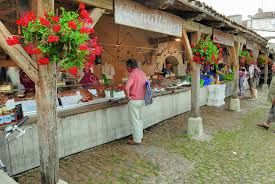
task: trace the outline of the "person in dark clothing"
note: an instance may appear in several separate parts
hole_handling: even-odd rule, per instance
[[[172,74],[172,68],[173,66],[171,65],[173,64],[168,61],[166,61],[166,67],[163,67],[162,72],[163,72],[163,76],[169,75]]]

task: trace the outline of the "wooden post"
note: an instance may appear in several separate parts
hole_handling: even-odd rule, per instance
[[[231,58],[233,62],[234,71],[234,75],[233,92],[232,97],[230,101],[230,110],[235,111],[240,111],[240,100],[238,95],[239,83],[239,54],[240,50],[242,47],[240,43],[240,41],[236,42],[235,42],[233,47],[230,47],[230,58]]]
[[[193,118],[197,118],[200,117],[200,102],[199,98],[200,82],[200,65],[194,62],[193,61],[193,55],[189,40],[187,34],[185,30],[183,30],[183,44],[186,51],[186,53],[191,65],[191,74],[192,78],[191,89],[191,113]],[[200,32],[196,32],[191,34],[191,43],[195,45],[197,44],[200,38],[201,34]]]
[[[186,52],[185,52],[190,62],[191,66],[192,83],[191,90],[191,116],[188,120],[188,128],[187,132],[189,135],[198,137],[203,135],[203,128],[202,119],[200,116],[200,95],[199,97],[200,91],[200,65],[193,62],[193,55],[189,40],[187,35],[186,30],[183,30],[182,42]],[[191,42],[195,44],[199,41],[201,34],[200,32],[195,32],[197,33],[192,33],[191,38]]]
[[[56,103],[57,99],[56,73],[56,63],[51,63],[48,65],[39,65],[38,69],[39,71],[38,75],[39,77],[39,85],[36,85],[36,100],[37,104],[38,124],[38,131],[39,145],[40,157],[41,179],[42,184],[56,184],[59,179],[59,162],[58,147],[57,124],[57,107]],[[33,7],[36,7],[35,11],[38,16],[43,16],[45,11],[54,11],[54,0],[33,0]]]
[[[238,97],[239,85],[239,58],[240,46],[240,42],[235,42],[234,47],[231,47],[231,56],[233,60],[234,72],[234,81],[233,96],[231,96],[235,99],[239,98]]]

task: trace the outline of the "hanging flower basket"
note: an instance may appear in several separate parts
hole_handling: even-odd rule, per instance
[[[26,52],[31,55],[37,55],[37,61],[39,65],[46,65],[52,62],[56,63],[58,70],[66,71],[75,76],[78,74],[78,70],[84,67],[89,68],[93,65],[97,55],[101,55],[102,49],[98,44],[98,38],[94,36],[93,37],[94,31],[90,26],[93,21],[86,9],[84,4],[80,3],[78,11],[67,11],[63,8],[61,8],[61,16],[56,15],[52,12],[46,12],[43,17],[37,17],[31,12],[27,12],[16,22],[21,28],[22,36],[13,36],[5,41],[11,46],[18,44],[22,44]]]
[[[211,64],[216,63],[218,63],[219,60],[219,56],[221,56],[222,50],[222,48],[220,49],[217,47],[211,39],[210,36],[207,36],[200,39],[197,45],[192,48],[193,55],[193,61],[197,63],[198,64],[202,64],[208,62]]]
[[[265,54],[261,54],[258,58],[258,63],[261,65],[266,65],[264,64],[268,63],[268,58]]]
[[[240,57],[239,55],[240,61],[240,63],[247,64],[251,64],[253,61],[253,57],[252,56],[253,54],[251,50],[250,52],[246,50],[241,50],[240,53]]]

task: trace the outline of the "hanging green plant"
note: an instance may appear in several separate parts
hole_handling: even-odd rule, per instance
[[[218,63],[219,60],[222,52],[222,48],[218,48],[215,44],[211,39],[210,36],[205,36],[207,37],[202,37],[199,41],[197,45],[192,48],[193,55],[193,61],[199,64],[203,64],[205,62],[209,62],[210,64],[217,63]]]
[[[260,65],[264,65],[268,62],[268,58],[265,54],[261,54],[258,58],[258,62]]]
[[[239,56],[240,54],[239,59],[240,57],[240,62],[243,63],[250,64],[253,60],[252,54],[253,55],[252,51],[248,52],[250,51],[245,50],[241,50]]]
[[[37,55],[37,61],[39,65],[46,65],[50,62],[55,62],[59,70],[66,71],[74,75],[78,75],[78,70],[84,67],[89,68],[93,65],[97,55],[100,55],[102,51],[102,47],[97,44],[98,38],[94,36],[94,30],[90,26],[93,21],[85,7],[84,3],[80,3],[78,11],[67,11],[63,8],[61,8],[61,13],[58,17],[54,12],[46,12],[43,17],[36,17],[33,12],[26,12],[20,19],[16,21],[17,25],[21,27],[22,36],[13,36],[5,41],[11,46],[18,44],[23,44],[26,52],[31,55]]]

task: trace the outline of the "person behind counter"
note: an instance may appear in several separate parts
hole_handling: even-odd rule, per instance
[[[83,70],[84,74],[85,75],[81,78],[80,83],[81,84],[83,88],[89,88],[91,86],[97,85],[99,82],[99,80],[97,76],[91,72],[91,70],[87,68],[84,68]]]
[[[24,86],[25,90],[26,93],[30,92],[34,92],[35,90],[35,85],[34,83],[27,75],[22,69],[20,72],[20,83]]]
[[[145,103],[144,99],[145,95],[145,85],[147,78],[146,79],[146,74],[140,69],[138,69],[138,65],[136,60],[134,59],[129,59],[127,62],[127,71],[129,72],[129,76],[125,89],[126,95],[130,101],[129,100],[128,107],[128,111],[131,124],[132,122],[133,130],[133,139],[128,140],[128,144],[134,145],[143,143],[142,142],[143,136],[143,124],[141,115],[142,111],[143,106],[144,107]]]
[[[166,62],[166,67],[163,66],[162,73],[163,71],[163,73],[164,78],[167,74],[168,75],[172,74],[172,68],[173,66],[171,62],[167,61]]]

